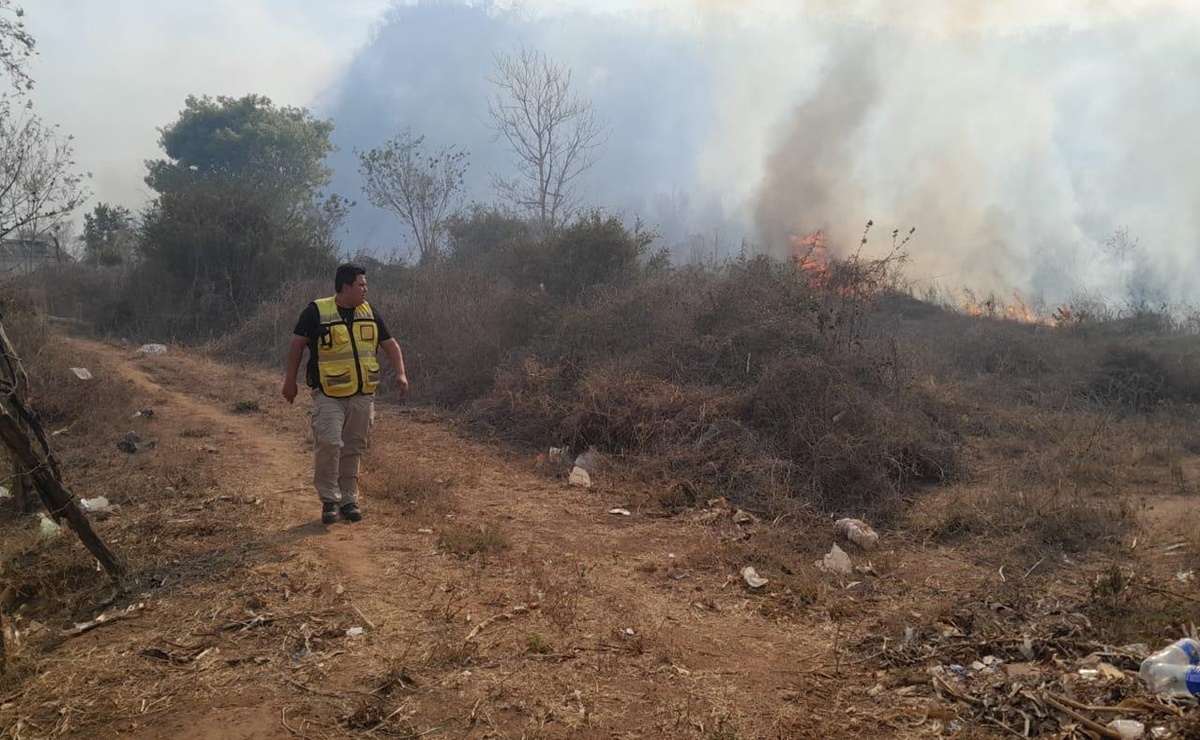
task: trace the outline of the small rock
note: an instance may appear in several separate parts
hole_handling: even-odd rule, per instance
[[[137,452],[143,448],[142,440],[137,434],[131,431],[116,443],[117,448],[128,453],[132,454]]]
[[[592,484],[590,476],[586,470],[576,466],[571,472],[569,478],[569,484],[575,486],[590,488]]]
[[[615,508],[608,510],[608,514],[614,515],[627,516],[631,516],[631,512],[627,509],[621,508]]]
[[[162,355],[167,353],[167,348],[164,344],[151,343],[142,345],[139,349],[139,352],[151,355]]]
[[[814,564],[820,569],[838,575],[845,576],[850,575],[853,571],[852,563],[849,557],[838,545],[833,544],[830,551],[822,559]]]
[[[758,519],[753,515],[740,509],[735,511],[732,518],[733,522],[740,525],[748,525],[757,523]]]
[[[61,526],[55,522],[52,518],[44,514],[39,514],[40,518],[40,531],[43,536],[48,537],[54,537],[61,534]]]
[[[748,587],[755,589],[762,587],[769,583],[769,579],[765,579],[758,575],[754,568],[750,566],[746,566],[741,571],[741,576]]]
[[[79,380],[89,380],[93,378],[93,376],[87,368],[79,367],[71,367],[70,370]]]
[[[357,637],[363,635],[365,631],[363,627],[358,626],[347,629],[345,633],[347,637]]]

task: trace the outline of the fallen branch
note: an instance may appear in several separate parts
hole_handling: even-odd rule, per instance
[[[983,701],[975,697],[957,690],[950,686],[950,684],[940,677],[936,675],[932,675],[931,677],[935,683],[952,696],[960,700],[979,706],[986,706]]]
[[[1192,602],[1200,602],[1200,599],[1168,590],[1148,585],[1149,584],[1141,584],[1142,588],[1153,593],[1156,593],[1174,598]]]
[[[509,619],[521,614],[528,613],[532,608],[528,605],[520,605],[508,611],[488,618],[480,622],[468,635],[463,642],[469,642],[475,638],[479,633],[489,625],[497,621]]]
[[[1064,697],[1059,697],[1049,692],[1044,692],[1041,697],[1052,706],[1081,724],[1090,731],[1110,740],[1122,740],[1122,735],[1118,732],[1096,722],[1073,710],[1063,702]]]
[[[287,711],[292,707],[284,707],[281,710],[281,725],[292,734],[307,740],[311,740],[310,736],[300,730],[294,728],[288,724],[286,716]]]
[[[325,692],[312,688],[292,679],[289,679],[285,681],[289,685],[311,694],[327,698],[346,699],[345,695],[337,693],[333,693]]]
[[[363,613],[357,606],[351,605],[353,609],[364,622],[367,627],[372,630],[378,629],[372,621],[366,617]]]
[[[63,635],[69,638],[78,636],[104,625],[135,616],[145,608],[145,603],[139,603],[131,605],[122,610],[107,612],[87,622],[77,623],[71,629],[64,631]]]

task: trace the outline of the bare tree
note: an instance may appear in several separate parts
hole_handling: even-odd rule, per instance
[[[35,41],[24,27],[24,10],[10,0],[0,0],[0,79],[5,79],[11,89],[0,92],[0,239],[15,232],[24,233],[52,229],[87,197],[81,187],[82,178],[72,172],[70,137],[61,137],[33,113],[26,95],[34,84],[27,68],[28,61],[35,52]]]
[[[24,105],[14,105],[9,101],[0,101],[0,238],[34,228],[40,231],[49,230],[83,202],[87,196],[81,175],[75,173],[69,137],[59,137],[55,129],[46,125]]]
[[[9,0],[0,0],[0,74],[7,76],[14,90],[21,92],[30,90],[33,86],[33,81],[27,71],[26,64],[30,56],[34,54],[35,42],[24,26],[24,10]]]
[[[422,263],[437,258],[447,221],[461,204],[465,173],[467,168],[466,153],[451,145],[443,147],[429,155],[424,148],[425,138],[406,130],[377,148],[366,152],[355,151],[359,159],[364,192],[371,203],[394,213],[410,227]]]
[[[512,150],[517,173],[514,179],[493,178],[498,194],[518,208],[530,214],[546,229],[556,228],[574,216],[579,206],[577,188],[580,178],[597,160],[600,147],[607,141],[608,129],[589,100],[579,98],[571,91],[571,71],[538,52],[522,48],[519,52],[496,56],[494,76],[487,78],[497,89],[487,102],[493,130]]]

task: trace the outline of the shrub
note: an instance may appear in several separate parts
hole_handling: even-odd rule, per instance
[[[1140,412],[1148,411],[1165,402],[1169,396],[1167,370],[1159,359],[1142,349],[1130,347],[1115,346],[1110,348],[1101,362],[1092,383],[1092,394],[1101,402]]]
[[[678,269],[624,286],[613,284],[589,291],[522,354],[515,354],[500,368],[492,392],[470,406],[470,420],[501,439],[540,446],[566,444],[578,451],[592,445],[606,452],[636,458],[641,474],[667,484],[677,506],[719,494],[770,509],[784,489],[791,498],[830,511],[878,510],[884,517],[895,509],[901,492],[916,484],[946,480],[961,471],[961,441],[954,429],[954,414],[942,402],[910,387],[910,374],[890,340],[868,340],[860,323],[854,343],[846,343],[846,333],[824,331],[841,317],[793,267],[757,258],[737,261],[720,274]]]
[[[640,223],[630,232],[616,216],[605,217],[598,211],[593,211],[580,217],[576,222],[552,235],[548,248],[545,285],[552,294],[569,299],[576,299],[592,286],[601,285],[624,284],[634,279],[653,239],[653,235],[642,230]]]

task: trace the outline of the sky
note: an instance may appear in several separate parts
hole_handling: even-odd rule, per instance
[[[362,201],[354,155],[407,128],[470,152],[469,197],[487,202],[491,177],[509,165],[486,125],[487,76],[493,55],[526,44],[571,67],[577,91],[592,100],[612,129],[606,150],[586,184],[591,202],[651,224],[678,259],[735,253],[744,245],[785,257],[793,237],[821,228],[838,254],[855,249],[868,218],[875,222],[867,253],[886,252],[892,230],[916,227],[907,275],[918,284],[999,292],[1054,303],[1082,293],[1200,302],[1200,176],[1200,97],[1191,92],[1200,70],[1200,3],[1168,0],[905,0],[531,0],[467,6],[454,0],[396,3],[386,0],[202,0],[169,4],[154,0],[25,0],[27,26],[37,40],[35,105],[42,116],[73,135],[79,167],[93,173],[94,199],[139,208],[150,195],[142,181],[144,160],[158,156],[157,129],[175,119],[187,94],[266,94],[279,104],[304,106],[335,122],[332,190]],[[361,202],[351,213],[343,241],[347,251],[405,252],[403,232],[392,217]],[[1120,229],[1136,248],[1115,251],[1111,236]]]

